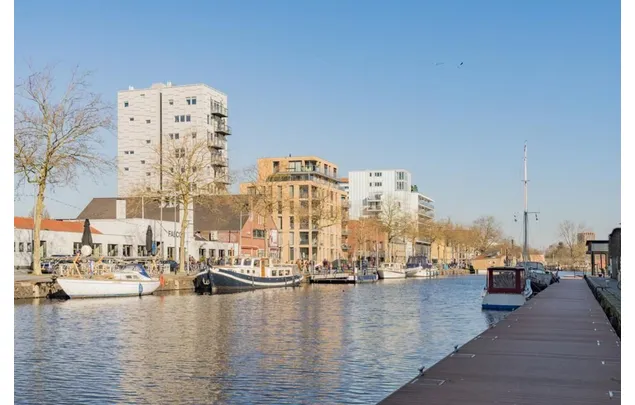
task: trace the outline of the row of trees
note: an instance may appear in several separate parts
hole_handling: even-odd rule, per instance
[[[584,232],[585,228],[584,224],[575,222],[570,220],[565,220],[559,224],[558,231],[559,241],[549,246],[545,253],[545,257],[547,261],[554,264],[558,264],[573,268],[579,268],[585,266],[587,257],[586,252],[586,246],[584,238],[580,238],[579,235]]]

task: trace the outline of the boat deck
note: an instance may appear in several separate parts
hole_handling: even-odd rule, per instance
[[[621,376],[621,357],[620,341],[600,306],[584,280],[563,280],[552,285],[501,321],[448,356],[383,400],[380,404],[504,404],[620,404]]]
[[[364,275],[360,274],[355,275],[351,273],[333,273],[329,274],[315,274],[310,276],[310,283],[335,284],[354,284],[359,283],[374,282],[378,280],[377,275],[375,274],[368,274]]]

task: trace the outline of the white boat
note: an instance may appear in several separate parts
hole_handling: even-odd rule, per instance
[[[552,274],[547,272],[543,264],[539,262],[528,261],[526,262],[521,262],[517,263],[517,267],[522,267],[526,269],[528,278],[539,286],[539,288],[543,289],[549,286],[553,282],[553,278]]]
[[[410,256],[406,264],[406,277],[421,278],[430,278],[434,276],[434,274],[431,263],[429,263],[426,256]]]
[[[403,264],[397,263],[382,263],[377,271],[379,279],[401,279],[406,278],[406,273]]]
[[[160,287],[160,280],[151,278],[140,264],[131,264],[117,270],[102,275],[82,278],[68,277],[61,277],[56,280],[65,293],[71,298],[95,298],[110,297],[139,296],[152,294]]]
[[[269,265],[269,258],[235,258],[231,260],[229,265],[221,265],[201,272],[196,275],[194,281],[195,291],[200,293],[207,292],[212,292],[213,288],[224,289],[251,289],[285,287],[298,286],[304,277],[296,270],[294,265]]]
[[[486,285],[482,297],[482,309],[487,310],[494,310],[511,311],[516,309],[525,304],[532,294],[530,279],[525,277],[525,269],[517,267],[492,267],[488,269]]]

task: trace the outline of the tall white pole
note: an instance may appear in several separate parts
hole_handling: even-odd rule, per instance
[[[164,257],[164,253],[163,234],[163,228],[164,230],[163,223],[163,208],[164,202],[162,194],[162,191],[160,191],[160,256],[163,261]]]
[[[524,151],[524,181],[523,179],[524,187],[524,207],[523,230],[524,237],[523,246],[523,261],[528,261],[528,190],[527,167],[527,142],[525,142]]]

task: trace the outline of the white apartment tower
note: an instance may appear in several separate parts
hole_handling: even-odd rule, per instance
[[[398,202],[403,211],[421,219],[434,219],[434,209],[433,200],[419,192],[417,186],[412,183],[411,173],[405,170],[394,169],[392,170],[370,170],[349,172],[348,185],[349,189],[348,193],[350,208],[350,219],[357,219],[380,214],[382,210],[382,202],[389,198]]]
[[[231,135],[231,129],[227,124],[227,95],[204,84],[184,85],[174,86],[171,82],[154,84],[148,89],[129,89],[118,92],[118,153],[117,157],[118,175],[118,196],[124,197],[143,186],[154,189],[163,188],[163,160],[159,158],[163,150],[161,146],[168,141],[175,142],[190,137],[206,137],[209,146],[211,167],[209,171],[210,181],[216,181],[220,187],[227,186],[228,180],[227,136]],[[157,169],[156,161],[160,162]]]

